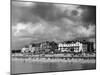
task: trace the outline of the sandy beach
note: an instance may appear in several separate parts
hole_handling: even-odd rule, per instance
[[[12,61],[19,62],[26,62],[31,63],[32,62],[45,63],[50,63],[48,62],[57,63],[57,62],[64,63],[82,63],[80,64],[89,63],[95,63],[97,61],[94,59],[80,59],[82,58],[78,59],[72,58],[73,59],[68,58],[66,59],[62,58],[64,59],[55,58],[57,59],[45,58],[12,58]]]
[[[12,72],[13,74],[20,73],[35,72],[45,72],[49,71],[47,72],[55,71],[68,70],[66,71],[71,70],[76,70],[91,69],[95,69],[96,67],[96,62],[95,55],[91,55],[91,58],[90,55],[85,56],[87,55],[78,56],[78,55],[71,56],[71,54],[63,55],[65,54],[57,54],[49,55],[51,54],[41,55],[24,55],[20,54],[22,55],[12,55],[11,64],[12,62],[11,68],[12,66]]]

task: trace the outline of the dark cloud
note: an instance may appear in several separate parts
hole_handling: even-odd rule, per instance
[[[62,17],[62,13],[58,13],[60,12],[52,5],[54,4],[48,3],[37,3],[35,7],[34,6],[32,10],[31,8],[31,12],[35,15],[36,15],[45,20],[50,21],[54,21],[60,19]]]
[[[30,42],[35,42],[48,41],[46,40],[53,41],[51,40],[56,41],[71,40],[78,39],[84,39],[95,38],[95,34],[96,16],[96,7],[94,6],[89,6],[77,5],[59,4],[48,3],[34,2],[30,3],[32,2],[27,3],[23,2],[14,2],[12,5],[12,39],[14,47],[19,47],[24,46],[22,45],[27,44]],[[20,43],[20,46],[19,45],[18,43]]]
[[[82,13],[83,19],[83,21],[87,23],[97,24],[96,23],[96,6],[80,6],[84,11],[83,15]]]
[[[11,10],[12,14],[12,23],[16,23],[21,22],[25,23],[29,22],[36,23],[39,21],[40,21],[38,16],[35,16],[35,15],[31,13],[31,8],[32,10],[33,6],[27,6],[26,3],[28,2],[19,2],[15,1],[15,3],[13,0],[12,5],[12,12]],[[30,1],[30,3],[31,3],[31,2]]]

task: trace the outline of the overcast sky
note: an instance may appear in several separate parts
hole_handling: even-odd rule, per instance
[[[95,40],[95,36],[96,18],[96,7],[94,6],[86,6],[80,5],[62,4],[45,3],[29,2],[24,2],[12,1],[12,8],[11,12],[12,20],[12,49],[21,48],[30,43],[35,42],[40,42],[48,40],[51,41],[57,41],[70,40],[87,39],[93,41]]]

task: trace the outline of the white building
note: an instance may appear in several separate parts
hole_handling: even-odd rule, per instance
[[[62,52],[73,52],[71,51],[75,52],[79,52],[83,51],[83,44],[79,42],[74,42],[76,43],[73,42],[71,43],[59,43],[58,46],[58,50],[60,50]]]
[[[28,50],[30,49],[25,47],[21,49],[21,52],[24,53],[30,51]]]

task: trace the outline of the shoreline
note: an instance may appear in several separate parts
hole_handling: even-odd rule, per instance
[[[10,61],[18,63],[17,62],[31,63],[35,63],[33,62],[40,63],[79,63],[83,64],[88,63],[89,64],[90,63],[94,63],[95,65],[96,61],[95,59],[73,59],[75,58],[69,59],[70,58],[64,59],[55,59],[47,58],[49,59],[45,58],[23,58],[25,59],[21,58],[12,58],[12,60]]]
[[[80,55],[75,54],[77,55],[69,54],[47,54],[43,55],[43,54],[38,55],[40,54],[35,55],[31,55],[25,54],[26,55],[22,54],[17,54],[10,56],[13,58],[11,59],[13,63],[13,61],[16,62],[27,62],[32,63],[30,62],[34,63],[32,62],[41,63],[82,63],[80,64],[89,63],[96,63],[96,58],[95,54],[84,54],[84,53]]]

